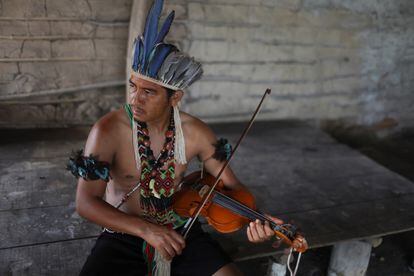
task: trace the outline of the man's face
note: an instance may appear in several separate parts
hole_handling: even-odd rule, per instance
[[[131,76],[129,83],[129,98],[128,100],[131,106],[133,113],[134,118],[140,121],[149,122],[158,120],[166,115],[166,112],[170,112],[171,100],[167,96],[167,90],[161,86],[135,76]]]

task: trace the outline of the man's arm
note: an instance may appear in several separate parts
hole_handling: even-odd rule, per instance
[[[215,148],[214,144],[217,142],[217,138],[213,131],[202,121],[197,121],[197,138],[194,140],[197,141],[197,150],[199,159],[202,161],[205,168],[209,173],[215,177],[220,171],[225,162],[226,161],[220,161],[214,158]],[[245,188],[235,175],[228,165],[221,176],[221,179],[225,187],[231,189],[236,189],[234,190]]]
[[[163,257],[168,260],[180,253],[185,246],[185,240],[177,233],[173,230],[166,227],[153,224],[139,217],[127,214],[117,209],[108,203],[103,199],[106,188],[106,182],[102,180],[87,181],[83,178],[79,178],[76,199],[76,211],[83,217],[97,224],[115,231],[126,233],[143,238],[145,240],[160,252]],[[112,165],[116,151],[116,136],[111,133],[116,133],[111,126],[111,121],[104,118],[93,127],[89,135],[85,148],[85,155],[88,156],[91,154],[99,159],[99,161],[105,161]]]
[[[127,233],[137,236],[143,236],[146,222],[136,217],[124,213],[118,210],[108,203],[103,199],[105,192],[107,183],[103,180],[86,180],[79,177],[76,198],[76,210],[81,216],[99,225],[112,229],[112,230]],[[88,156],[91,154],[101,161],[111,164],[115,156],[116,138],[113,134],[111,119],[105,116],[93,126],[86,143],[84,154]]]

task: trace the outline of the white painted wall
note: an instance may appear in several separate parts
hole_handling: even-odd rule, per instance
[[[372,124],[386,117],[394,118],[402,125],[413,125],[414,41],[414,2],[410,0],[366,0],[362,1],[342,0],[207,0],[167,0],[164,12],[176,10],[176,19],[168,39],[204,63],[205,76],[185,93],[183,109],[208,121],[222,121],[243,120],[249,118],[265,89],[270,86],[272,93],[258,119],[347,119],[355,123]],[[1,0],[0,8],[0,127],[55,126],[90,124],[109,110],[120,107],[124,100],[125,62],[130,14],[132,6],[132,0],[111,1],[107,0],[74,0],[70,6],[63,0],[45,0],[19,1]]]

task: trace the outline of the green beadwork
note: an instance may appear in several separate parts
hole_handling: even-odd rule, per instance
[[[167,151],[167,157],[164,164],[160,165],[158,161],[157,167],[153,168],[147,159],[155,157],[148,155],[153,153],[149,147],[145,146],[144,142],[150,138],[148,136],[140,135],[138,133],[144,133],[145,123],[137,122],[138,131],[137,136],[138,145],[144,154],[141,153],[141,187],[140,191],[141,199],[141,206],[146,214],[160,224],[172,224],[173,228],[176,228],[181,226],[187,221],[176,214],[172,208],[169,198],[173,195],[175,190],[173,186],[175,175],[175,162],[172,150],[174,147],[174,136],[172,139],[172,147],[170,147],[170,151]],[[158,200],[169,202],[165,209],[157,210],[151,210],[142,205],[144,201],[151,201],[151,198]],[[131,125],[132,127],[133,117],[132,111],[129,105],[125,105],[125,109],[131,121]],[[175,133],[172,116],[171,118],[170,125],[168,130]],[[154,169],[158,172],[158,177],[152,177],[151,174]],[[168,181],[171,185],[166,186],[164,181]],[[160,179],[161,183],[156,183],[156,179]],[[167,169],[162,169],[165,165]]]

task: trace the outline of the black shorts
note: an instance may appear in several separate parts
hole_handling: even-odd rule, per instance
[[[143,239],[131,235],[119,233],[110,233],[104,230],[98,238],[96,243],[86,261],[80,275],[117,275],[128,276],[126,275],[142,276],[147,275],[147,266],[142,253]],[[171,266],[171,276],[188,275],[212,275],[222,267],[232,262],[229,256],[223,250],[218,243],[211,238],[209,234],[205,233],[201,228],[200,223],[195,223],[190,232],[186,240],[186,246],[181,255],[174,257]]]

